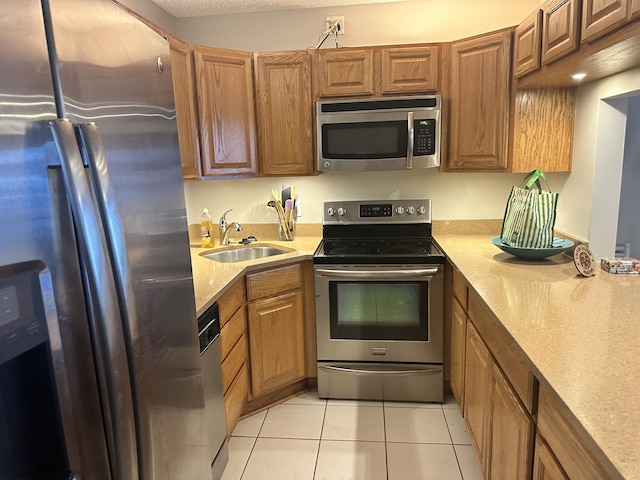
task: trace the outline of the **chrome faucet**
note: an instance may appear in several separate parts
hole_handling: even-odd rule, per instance
[[[219,235],[221,245],[229,245],[229,235],[233,227],[237,232],[242,231],[242,226],[236,222],[232,222],[227,226],[226,214],[234,209],[229,209],[223,213],[220,219],[219,225],[220,229],[220,237]]]

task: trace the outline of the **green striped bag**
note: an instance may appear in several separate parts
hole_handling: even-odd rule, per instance
[[[501,238],[503,244],[519,248],[550,248],[553,242],[558,194],[550,191],[545,175],[542,171],[534,170],[526,175],[519,186],[513,186],[508,199],[502,225]],[[540,179],[546,183],[547,192],[542,189]]]

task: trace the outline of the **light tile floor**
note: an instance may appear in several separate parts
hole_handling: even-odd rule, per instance
[[[482,479],[482,475],[457,405],[452,397],[448,396],[443,404],[330,400],[318,399],[316,391],[309,391],[239,422],[229,442],[229,462],[221,480],[469,480]]]

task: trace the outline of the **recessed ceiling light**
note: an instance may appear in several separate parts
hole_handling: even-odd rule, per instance
[[[573,80],[577,81],[581,81],[582,80],[586,77],[586,73],[579,73],[572,75]]]

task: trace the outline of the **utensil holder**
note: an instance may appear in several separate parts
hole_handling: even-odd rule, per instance
[[[283,241],[292,241],[295,239],[296,211],[295,209],[284,212],[284,218],[279,217],[278,232],[279,230],[279,239]]]

